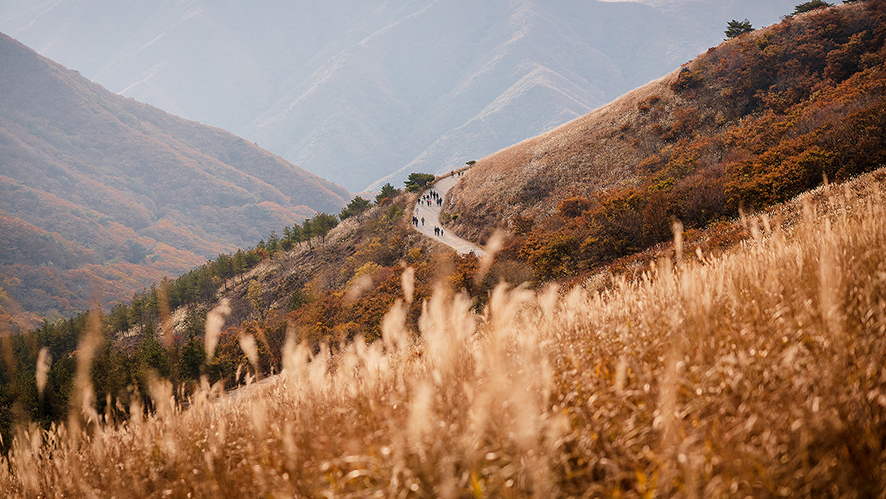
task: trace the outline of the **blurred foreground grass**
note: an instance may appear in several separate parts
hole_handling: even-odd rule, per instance
[[[886,488],[886,212],[881,186],[886,174],[880,171],[842,186],[830,186],[802,196],[776,217],[751,217],[744,222],[755,237],[717,258],[684,259],[678,232],[674,259],[661,259],[636,281],[619,280],[602,290],[548,288],[539,292],[498,287],[483,314],[474,313],[469,298],[438,291],[425,306],[418,337],[404,328],[405,308],[398,302],[383,323],[384,340],[368,345],[358,341],[333,358],[324,350],[313,356],[305,346],[288,342],[284,352],[285,373],[234,397],[205,385],[185,409],[174,406],[170,385],[159,379],[151,390],[156,410],[147,417],[135,406],[132,419],[115,425],[88,411],[75,411],[69,423],[49,429],[23,428],[0,467],[0,489],[9,497],[663,497],[882,497]],[[91,396],[87,386],[79,398],[87,407]]]

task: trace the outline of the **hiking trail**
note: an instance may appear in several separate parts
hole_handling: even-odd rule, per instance
[[[420,233],[434,240],[442,243],[452,248],[460,255],[472,253],[481,259],[486,253],[481,247],[459,237],[443,227],[438,218],[443,207],[437,204],[436,199],[431,198],[430,207],[426,201],[424,195],[432,191],[437,193],[443,200],[451,188],[457,183],[460,178],[457,173],[437,180],[430,188],[426,189],[414,208],[413,215],[418,220],[418,224],[412,226]],[[444,230],[442,235],[435,234],[435,227]],[[424,224],[421,223],[424,218]]]

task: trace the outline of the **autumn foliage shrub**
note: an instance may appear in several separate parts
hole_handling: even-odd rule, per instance
[[[534,220],[530,217],[525,216],[518,214],[512,218],[510,225],[511,230],[516,234],[521,235],[526,235],[531,231],[534,224]]]
[[[580,216],[584,212],[592,208],[594,205],[593,201],[583,197],[577,196],[575,197],[567,198],[560,202],[558,206],[558,214],[564,218],[574,218]]]
[[[694,71],[684,68],[678,75],[677,79],[671,84],[671,89],[675,92],[680,92],[696,88],[702,83],[703,79],[701,75],[698,71]]]

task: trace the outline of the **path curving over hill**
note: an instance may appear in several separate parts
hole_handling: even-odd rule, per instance
[[[442,228],[439,218],[442,207],[432,200],[429,205],[424,200],[424,195],[416,205],[413,211],[413,217],[419,221],[412,226],[420,233],[452,248],[460,255],[472,253],[479,257],[485,256],[485,251],[480,247],[451,233],[448,229],[443,231],[442,235],[435,234],[435,228]],[[436,181],[431,188],[424,192],[436,192],[442,200],[454,185],[456,185],[460,177],[454,174]]]

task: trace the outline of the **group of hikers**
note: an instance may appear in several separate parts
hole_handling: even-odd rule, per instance
[[[430,190],[419,198],[418,203],[419,206],[433,207],[432,203],[436,203],[436,207],[441,207],[443,203],[443,198],[440,194],[433,190]],[[421,224],[422,228],[425,224],[425,217],[420,218],[414,215],[412,218],[412,224],[417,228]],[[444,237],[444,231],[442,227],[434,226],[434,232],[435,236]],[[460,177],[464,174],[464,170],[458,172],[452,171],[450,175]]]
[[[418,202],[420,206],[432,207],[432,203],[435,203],[437,207],[442,206],[443,198],[435,190],[430,190],[421,197]],[[415,227],[423,226],[425,225],[425,217],[420,218],[414,215],[412,218],[412,223]],[[435,236],[443,237],[444,230],[441,227],[435,226],[434,231]]]
[[[419,227],[419,222],[423,227],[425,224],[425,218],[421,216],[420,220],[417,216],[412,216],[412,222],[415,227]],[[436,236],[443,237],[443,229],[439,227],[435,226],[434,228],[434,232]]]
[[[418,217],[418,207],[423,206],[430,208],[434,206],[432,203],[436,203],[436,207],[442,207],[443,203],[443,196],[434,190],[429,190],[418,199],[415,213],[412,217],[412,223],[416,228],[425,226],[425,217]],[[444,228],[434,225],[434,236],[444,238]],[[461,177],[465,171],[456,172],[452,170],[451,175],[455,177]],[[474,250],[472,248],[469,253],[474,254]],[[436,223],[435,216],[431,221]],[[457,240],[458,236],[453,236]]]
[[[431,207],[432,203],[436,203],[438,207],[442,206],[443,200],[441,196],[434,191],[432,190],[422,196],[418,203],[421,205],[425,205]]]

